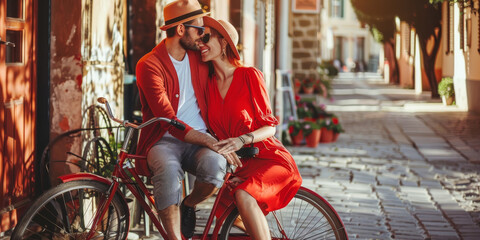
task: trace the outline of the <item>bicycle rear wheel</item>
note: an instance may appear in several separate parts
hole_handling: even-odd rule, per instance
[[[293,239],[297,240],[306,239],[348,239],[346,232],[340,219],[330,205],[323,199],[301,187],[297,193],[287,206],[279,210],[270,213],[266,216],[272,239]],[[219,239],[224,240],[231,239],[251,239],[244,231],[239,228],[234,226],[234,222],[239,216],[238,210],[234,209],[226,219],[221,230]]]
[[[40,196],[27,211],[15,228],[12,237],[13,240],[22,239],[85,239],[92,226],[94,217],[98,209],[107,198],[107,193],[109,185],[99,182],[88,180],[78,180],[61,184],[49,190]],[[129,214],[128,207],[122,197],[116,193],[104,216],[97,226],[93,239],[126,239],[129,225]]]

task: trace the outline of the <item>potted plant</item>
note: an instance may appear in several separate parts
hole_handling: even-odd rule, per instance
[[[314,148],[318,145],[320,139],[321,133],[320,127],[317,122],[308,121],[304,121],[302,125],[302,130],[306,140],[307,146]]]
[[[288,124],[288,131],[290,135],[292,142],[293,145],[300,145],[303,140],[303,135],[304,135],[302,131],[302,122],[301,122],[297,120],[290,120]]]
[[[341,125],[337,116],[333,115],[331,116],[333,117],[320,120],[319,124],[322,130],[322,134],[321,137],[320,142],[324,143],[335,142],[337,139],[340,133],[344,131]]]
[[[313,118],[313,112],[309,107],[307,102],[297,101],[297,115],[299,119],[302,119],[306,121],[314,121]]]
[[[312,94],[314,92],[314,88],[315,80],[314,80],[310,78],[305,78],[302,82],[302,87],[303,93],[308,94]]]
[[[443,77],[439,84],[438,85],[438,92],[442,99],[443,104],[446,105],[450,105],[453,103],[455,94],[453,80],[451,77]]]
[[[338,117],[334,116],[333,118],[332,116],[332,128],[333,134],[332,141],[335,142],[337,140],[340,133],[344,132],[344,130],[339,121]]]
[[[316,80],[315,85],[315,92],[319,94],[324,98],[326,99],[330,99],[331,98],[330,91],[332,87],[331,86],[331,81],[327,75],[323,75],[318,79]]]
[[[294,84],[293,89],[294,89],[294,93],[297,94],[299,93],[302,87],[302,81],[300,79],[296,78],[295,77],[293,84]]]

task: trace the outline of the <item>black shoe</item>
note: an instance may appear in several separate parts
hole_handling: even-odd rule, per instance
[[[196,223],[196,215],[195,208],[193,207],[189,207],[185,205],[184,204],[185,199],[184,199],[181,204],[180,208],[181,216],[181,232],[185,238],[189,238],[193,237]]]

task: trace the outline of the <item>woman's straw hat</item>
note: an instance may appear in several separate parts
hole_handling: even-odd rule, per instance
[[[238,33],[235,28],[232,24],[226,21],[222,20],[218,20],[218,21],[213,18],[208,16],[203,16],[204,26],[207,26],[212,28],[219,32],[227,41],[230,47],[233,51],[235,55],[236,59],[240,60],[239,52],[238,51],[236,47],[238,43],[239,39],[239,37]]]
[[[166,5],[163,11],[165,23],[160,29],[165,30],[180,24],[209,14],[208,12],[204,12],[201,7],[197,0],[178,0],[173,2]]]

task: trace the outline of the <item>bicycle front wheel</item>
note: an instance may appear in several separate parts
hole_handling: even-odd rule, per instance
[[[85,239],[91,228],[92,228],[93,220],[97,211],[108,198],[107,193],[110,185],[99,182],[88,180],[78,180],[61,184],[49,190],[40,196],[27,211],[15,228],[12,237],[13,240],[28,239]],[[126,239],[129,225],[129,214],[128,207],[122,197],[116,193],[105,214],[97,226],[93,239]]]
[[[340,219],[330,205],[323,199],[302,188],[301,187],[297,193],[287,206],[283,208],[270,213],[266,216],[272,239],[291,239],[300,240],[304,239],[308,240],[313,239],[348,239],[346,232]],[[223,240],[232,239],[251,239],[241,227],[237,227],[241,221],[237,220],[239,216],[238,210],[234,209],[226,219],[222,227],[219,239]]]

